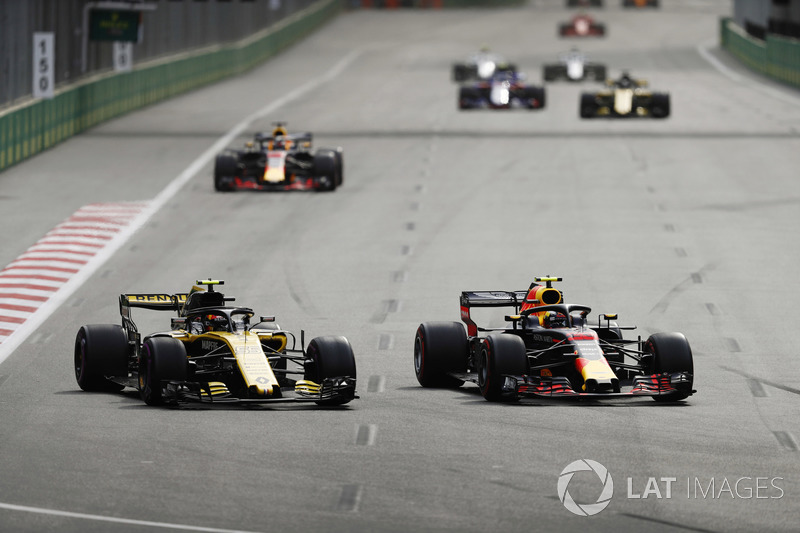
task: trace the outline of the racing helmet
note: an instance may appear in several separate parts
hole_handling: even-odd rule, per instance
[[[566,318],[563,314],[552,311],[549,311],[544,313],[542,317],[542,326],[548,329],[558,327],[566,327]]]
[[[204,318],[203,322],[205,327],[205,332],[214,331],[227,331],[228,327],[228,322],[227,317],[223,315],[211,314],[207,314]]]

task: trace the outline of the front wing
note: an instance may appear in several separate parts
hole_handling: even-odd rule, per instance
[[[511,376],[506,376],[502,392],[509,394],[515,394],[522,397],[566,398],[615,399],[622,398],[649,397],[681,393],[693,394],[691,376],[685,373],[678,373],[674,374],[664,373],[658,374],[635,376],[630,390],[618,392],[606,392],[594,393],[580,392],[573,389],[568,379],[563,377]]]
[[[295,191],[318,190],[326,188],[329,185],[323,180],[310,177],[298,176],[292,180],[277,183],[261,182],[253,178],[242,178],[238,177],[230,178],[229,185],[235,190],[281,191]]]
[[[264,398],[243,398],[232,395],[222,383],[207,383],[170,381],[162,383],[164,396],[167,403],[175,405],[183,403],[197,403],[222,405],[312,402],[343,400],[347,401],[357,399],[356,390],[356,380],[348,377],[326,378],[319,384],[309,381],[299,381],[295,384],[294,395]]]

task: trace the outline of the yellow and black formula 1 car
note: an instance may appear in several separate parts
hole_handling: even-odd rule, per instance
[[[614,118],[637,117],[665,118],[670,115],[670,94],[663,92],[654,92],[647,88],[648,84],[646,80],[633,79],[627,72],[623,72],[619,79],[606,81],[606,88],[599,91],[590,93],[584,92],[581,96],[579,113],[581,118],[592,118],[601,117]]]
[[[216,156],[214,172],[214,186],[217,191],[226,192],[240,189],[281,191],[292,190],[309,190],[332,191],[343,184],[343,151],[341,147],[334,149],[319,149],[312,153],[312,134],[307,132],[289,134],[283,122],[277,122],[271,134],[267,133],[257,133],[252,141],[247,142],[244,150],[228,149]]]
[[[624,339],[622,332],[636,327],[621,327],[615,322],[617,315],[601,314],[596,323],[589,323],[590,307],[564,303],[562,292],[551,285],[562,278],[538,277],[525,291],[464,291],[460,297],[461,318],[467,328],[457,322],[425,322],[418,327],[414,347],[414,366],[417,379],[423,387],[460,387],[466,381],[477,383],[482,395],[489,401],[513,401],[523,397],[611,399],[645,397],[667,402],[680,401],[693,394],[693,356],[688,342],[682,333],[655,333],[645,341]],[[479,328],[471,315],[472,308],[512,307],[515,313],[505,317],[506,327]]]
[[[356,366],[351,344],[342,336],[315,337],[306,348],[302,331],[298,350],[295,335],[278,327],[273,316],[262,316],[252,325],[253,309],[226,305],[234,300],[213,289],[223,281],[199,280],[189,293],[165,294],[122,294],[119,301],[122,324],[83,325],[77,333],[74,350],[74,368],[78,386],[87,391],[120,391],[125,387],[138,388],[142,399],[149,405],[175,404],[192,401],[214,404],[279,402],[314,402],[325,406],[345,404],[356,398]],[[171,330],[142,337],[131,317],[131,308],[172,311]]]

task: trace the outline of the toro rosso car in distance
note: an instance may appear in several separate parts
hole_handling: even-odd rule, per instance
[[[670,97],[669,93],[650,91],[647,81],[634,79],[625,71],[619,78],[615,80],[607,80],[605,89],[590,93],[585,92],[581,94],[580,107],[580,118],[606,117],[611,118],[640,117],[665,118],[670,115]]]
[[[458,105],[460,110],[479,109],[542,109],[545,105],[545,88],[524,84],[522,75],[514,72],[497,72],[491,79],[464,85],[459,88]]]
[[[467,328],[457,322],[425,322],[418,327],[414,345],[414,366],[417,379],[423,387],[459,387],[466,381],[477,383],[482,395],[489,401],[513,401],[523,397],[614,399],[619,398],[651,397],[657,401],[679,401],[693,394],[693,356],[688,342],[682,333],[656,333],[644,341],[623,339],[622,331],[636,328],[619,326],[616,322],[617,315],[601,314],[594,325],[587,322],[591,310],[588,306],[564,303],[562,292],[551,285],[562,278],[538,277],[525,291],[477,291],[463,292],[460,299],[461,317]],[[479,328],[471,316],[471,309],[478,307],[511,307],[515,312],[505,317],[507,324],[504,328]]]
[[[575,81],[582,81],[589,78],[598,81],[604,81],[606,78],[606,66],[602,64],[588,62],[586,55],[576,48],[572,48],[570,51],[560,54],[558,64],[546,64],[543,68],[543,77],[545,81],[554,81],[558,80]]]
[[[603,37],[606,33],[605,25],[601,23],[596,22],[593,17],[585,14],[578,14],[573,17],[570,22],[560,24],[559,29],[559,35],[562,37]]]
[[[119,300],[122,324],[83,325],[78,331],[74,348],[74,369],[78,385],[85,391],[120,391],[126,387],[137,388],[142,399],[147,405],[176,404],[190,401],[219,405],[279,402],[315,402],[320,405],[333,406],[345,404],[356,398],[356,366],[352,349],[346,338],[339,336],[316,337],[306,346],[302,330],[298,349],[295,335],[278,327],[273,316],[262,316],[252,325],[254,314],[251,308],[227,305],[234,300],[213,289],[223,281],[199,280],[196,286],[188,293],[166,294],[121,294]],[[142,336],[131,316],[131,308],[173,312],[170,330]]]
[[[472,55],[467,61],[459,63],[454,63],[452,69],[452,75],[453,81],[460,82],[476,80],[488,80],[497,73],[502,72],[514,72],[518,69],[513,63],[509,63],[505,59],[498,55],[491,53],[487,47],[483,47],[480,51]]]
[[[216,157],[214,172],[214,186],[217,191],[231,191],[239,189],[264,190],[310,190],[333,191],[343,183],[343,152],[342,148],[332,149],[319,149],[312,154],[312,133],[288,133],[284,123],[278,122],[271,134],[257,133],[253,141],[247,142],[244,150],[227,149]]]

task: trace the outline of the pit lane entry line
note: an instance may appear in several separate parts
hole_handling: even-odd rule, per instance
[[[70,267],[69,276],[59,276],[46,287],[39,283],[35,290],[44,291],[47,296],[43,297],[41,292],[34,294],[24,294],[30,291],[13,292],[15,299],[21,295],[27,304],[21,306],[3,299],[0,294],[0,302],[6,309],[4,325],[0,327],[0,365],[60,306],[79,288],[154,215],[219,153],[256,121],[263,118],[278,109],[337,77],[365,51],[356,48],[347,54],[322,75],[312,79],[246,117],[195,159],[192,163],[175,178],[152,201],[136,202],[143,206],[142,210],[113,236],[108,238],[87,261],[81,261],[78,267]],[[36,279],[19,282],[28,285],[36,285]],[[30,250],[8,265],[13,265],[30,252]]]
[[[87,514],[43,508],[18,505],[0,502],[0,509],[33,513],[37,514],[76,519],[99,521],[121,524],[144,526],[157,528],[212,533],[261,533],[256,531],[224,529],[151,521],[111,517],[107,516]]]

